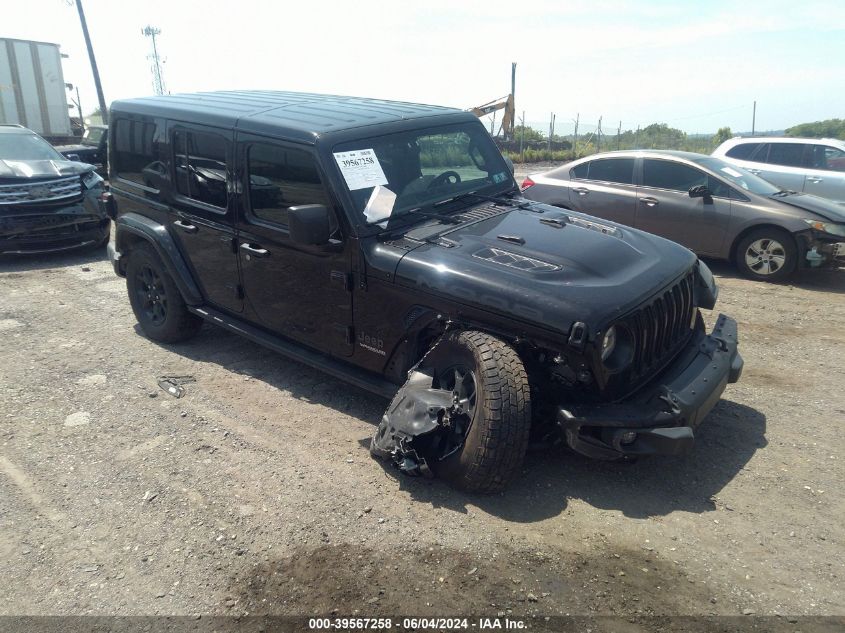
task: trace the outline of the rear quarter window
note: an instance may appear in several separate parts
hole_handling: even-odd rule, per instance
[[[161,163],[159,154],[160,138],[159,139],[160,127],[154,119],[117,119],[114,123],[113,146],[111,150],[112,165],[116,176],[125,181],[157,190],[159,189],[162,170],[157,168]]]
[[[749,160],[754,152],[760,145],[760,143],[742,143],[731,148],[726,152],[726,156],[737,159],[744,160]]]
[[[573,178],[615,183],[620,184],[633,184],[633,175],[635,158],[612,158],[610,159],[601,159],[588,162],[573,168],[571,172]]]

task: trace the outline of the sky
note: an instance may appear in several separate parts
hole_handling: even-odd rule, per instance
[[[439,0],[347,1],[83,0],[107,102],[153,93],[149,43],[142,30],[148,23],[162,30],[158,40],[166,87],[171,93],[231,89],[270,89],[343,94],[445,105],[465,109],[503,97],[510,92],[511,62],[517,62],[516,112],[529,125],[547,131],[552,111],[556,116],[556,134],[570,134],[578,116],[582,133],[595,130],[600,116],[605,134],[658,122],[692,133],[708,133],[727,125],[735,132],[751,130],[753,102],[757,101],[756,130],[779,130],[799,123],[845,116],[845,3],[841,0],[747,0],[742,2],[715,0],[530,0],[523,2]],[[78,85],[86,114],[96,107],[97,98],[73,0],[4,0],[0,36],[59,43],[68,58],[63,61],[65,81]]]

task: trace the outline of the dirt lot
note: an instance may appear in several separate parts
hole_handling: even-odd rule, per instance
[[[430,614],[621,614],[843,614],[843,423],[845,408],[845,270],[801,275],[789,285],[759,284],[735,278],[728,267],[714,264],[723,290],[718,308],[738,319],[746,372],[706,421],[693,454],[681,459],[649,459],[630,465],[596,463],[557,448],[530,452],[521,479],[503,496],[466,496],[436,481],[406,478],[370,458],[366,446],[387,403],[207,324],[195,341],[174,347],[153,344],[138,333],[121,281],[98,253],[0,262],[0,574],[1,614]],[[166,394],[156,383],[163,376],[191,376],[181,400]]]

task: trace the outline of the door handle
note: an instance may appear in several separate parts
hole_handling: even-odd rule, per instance
[[[821,182],[823,182],[823,178],[818,176],[807,176],[807,180],[812,183],[817,184]]]
[[[654,207],[658,205],[659,204],[659,200],[653,197],[645,197],[640,200],[645,204],[650,207]]]
[[[761,171],[760,169],[748,168],[746,168],[747,171],[755,175],[758,175]]]
[[[243,243],[240,245],[240,249],[248,254],[258,258],[261,258],[269,256],[269,251],[266,249],[254,246],[247,243]]]
[[[580,196],[585,196],[589,194],[590,190],[586,188],[581,187],[577,187],[572,189]]]
[[[172,223],[175,227],[187,233],[196,233],[198,230],[197,226],[185,221],[180,220],[176,220]]]

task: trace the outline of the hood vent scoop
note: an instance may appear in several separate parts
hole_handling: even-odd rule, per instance
[[[561,269],[561,267],[544,261],[531,258],[493,247],[484,248],[473,254],[473,257],[486,260],[506,267],[513,268],[529,272],[553,272]]]

